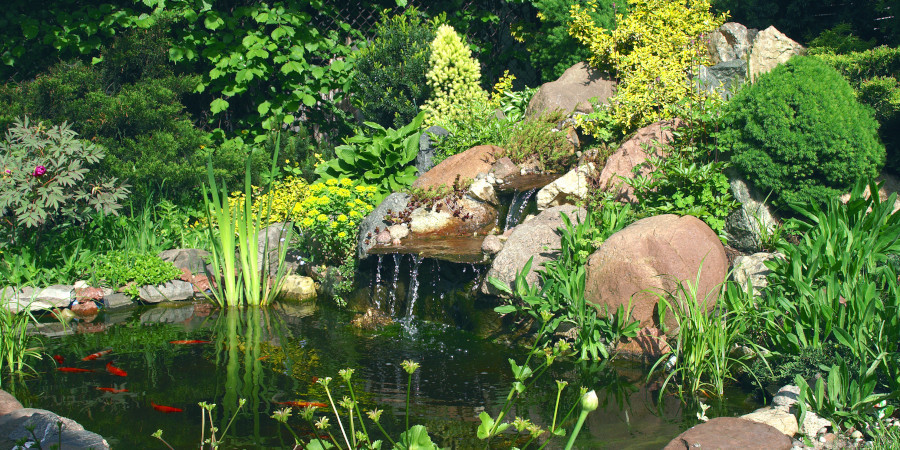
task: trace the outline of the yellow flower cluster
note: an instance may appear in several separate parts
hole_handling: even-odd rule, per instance
[[[322,253],[322,257],[338,264],[350,256],[355,248],[355,240],[360,220],[374,209],[374,200],[377,193],[377,187],[364,185],[347,178],[333,179],[309,185],[307,189],[308,196],[294,208],[294,217],[298,217],[298,222],[305,235],[314,242],[316,250]]]
[[[268,223],[263,225],[285,221],[295,217],[296,206],[304,201],[308,194],[308,184],[303,178],[290,176],[282,180],[274,183],[270,191],[261,195],[254,195],[253,204],[253,211],[256,216],[261,210],[264,215],[271,197],[272,203]],[[244,193],[240,192],[233,192],[229,198],[229,202],[233,214],[239,214],[238,208],[243,205]]]

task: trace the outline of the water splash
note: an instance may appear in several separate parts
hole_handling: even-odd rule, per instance
[[[516,226],[521,219],[522,214],[526,208],[530,199],[538,189],[534,188],[524,192],[516,192],[510,204],[504,227],[504,232]]]
[[[412,263],[410,271],[408,302],[407,317],[413,317],[415,303],[418,298],[418,290],[420,282],[418,275],[419,269],[423,260],[423,257],[416,255],[412,255]]]

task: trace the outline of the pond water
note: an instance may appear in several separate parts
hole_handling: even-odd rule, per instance
[[[384,273],[371,280],[361,279],[362,290],[350,298],[351,307],[362,298],[377,301],[386,312],[393,306],[396,323],[373,333],[350,325],[354,313],[332,307],[279,303],[269,308],[223,311],[204,303],[148,306],[102,312],[93,322],[72,325],[77,333],[46,339],[48,353],[62,357],[62,366],[89,369],[95,372],[75,373],[58,371],[53,361],[43,360],[34,366],[41,373],[15,389],[14,394],[28,407],[44,408],[73,419],[105,437],[113,448],[165,448],[150,434],[160,429],[173,448],[197,448],[201,433],[201,409],[197,402],[215,403],[214,422],[221,431],[234,413],[239,397],[247,400],[228,432],[223,448],[291,448],[293,436],[270,416],[287,401],[328,402],[324,389],[314,380],[331,375],[336,401],[348,393],[337,372],[344,368],[354,368],[354,389],[364,410],[383,408],[382,422],[395,439],[403,429],[407,376],[399,363],[407,359],[422,363],[412,379],[411,423],[426,425],[433,440],[443,447],[464,449],[485,447],[475,436],[480,411],[486,410],[495,416],[503,405],[513,380],[508,359],[523,363],[527,350],[515,344],[508,325],[497,319],[491,304],[457,292],[472,292],[471,283],[455,291],[429,279],[392,283],[393,269],[382,260]],[[672,396],[659,402],[658,382],[646,383],[646,366],[621,363],[613,365],[557,362],[538,380],[511,411],[547,428],[552,423],[557,380],[566,380],[570,387],[563,392],[561,415],[576,401],[578,385],[597,390],[602,407],[590,415],[578,439],[577,448],[659,448],[696,422],[697,407],[684,407]],[[747,393],[733,392],[726,403],[713,405],[708,417],[746,413],[758,407]],[[314,429],[296,413],[287,421],[296,434],[308,440]],[[398,268],[427,272],[434,263],[408,257]],[[108,362],[128,373],[122,378],[106,371]],[[180,408],[182,412],[162,413],[151,404]],[[81,361],[86,355],[108,349],[112,351],[93,360]],[[437,264],[435,271],[476,270]],[[492,448],[509,448],[511,440],[495,440]],[[547,448],[561,448],[566,443],[560,438]],[[192,344],[172,344],[180,340],[209,341]],[[333,414],[320,409],[316,416],[328,415],[335,425]],[[128,389],[114,394],[97,388]],[[370,428],[372,437],[383,438]],[[573,419],[564,424],[571,430]]]

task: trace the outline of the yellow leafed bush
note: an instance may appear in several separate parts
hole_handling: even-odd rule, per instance
[[[466,115],[466,106],[476,102],[487,102],[487,94],[479,85],[481,77],[479,63],[471,56],[471,51],[453,27],[445,24],[440,26],[431,45],[430,68],[426,75],[428,85],[433,92],[422,108],[427,114],[426,125],[438,124],[460,115]]]
[[[595,67],[614,71],[620,81],[616,96],[611,100],[613,118],[627,131],[671,116],[666,105],[672,105],[687,97],[698,97],[706,94],[693,88],[689,76],[699,65],[709,63],[703,34],[720,26],[725,20],[725,15],[712,15],[709,0],[690,0],[678,2],[667,0],[628,0],[628,15],[616,14],[617,29],[611,31],[597,26],[591,16],[598,6],[594,0],[583,5],[572,5],[569,33],[589,48],[592,55],[588,62]]]

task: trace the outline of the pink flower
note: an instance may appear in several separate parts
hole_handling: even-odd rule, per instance
[[[35,177],[39,177],[45,174],[46,170],[45,166],[41,165],[39,165],[35,167],[35,168],[32,175]]]

